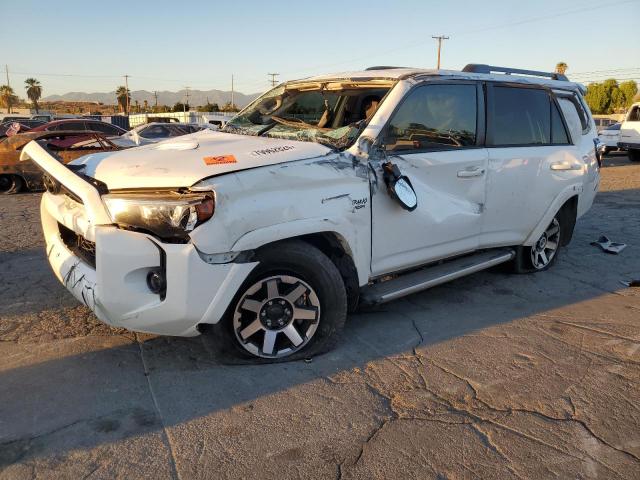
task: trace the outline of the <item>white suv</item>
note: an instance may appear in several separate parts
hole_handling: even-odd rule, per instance
[[[583,88],[559,75],[469,64],[462,72],[383,67],[284,83],[263,95],[234,117],[221,132],[205,131],[136,149],[90,155],[64,166],[39,144],[32,142],[23,151],[46,171],[48,191],[42,197],[41,213],[48,259],[61,282],[100,319],[112,325],[156,334],[190,336],[205,332],[237,354],[272,361],[314,355],[334,345],[349,312],[359,305],[385,302],[508,261],[517,273],[548,269],[558,257],[560,247],[569,244],[576,219],[590,208],[599,184],[599,167],[595,152],[596,128],[582,97]]]
[[[640,162],[640,103],[635,103],[630,108],[621,126],[618,147],[628,151],[628,156],[630,160]]]

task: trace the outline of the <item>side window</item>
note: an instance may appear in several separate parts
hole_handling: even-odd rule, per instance
[[[170,136],[170,132],[165,126],[159,125],[155,125],[148,127],[139,132],[139,135],[144,138],[154,139],[155,138],[165,138]]]
[[[518,146],[551,144],[551,117],[550,98],[548,92],[544,89],[492,86],[492,93],[489,97],[488,108],[489,115],[488,126],[488,144],[494,146]]]
[[[573,143],[576,143],[583,133],[583,125],[582,116],[579,111],[578,108],[572,99],[568,97],[559,97],[558,100],[570,133]]]
[[[433,84],[419,87],[412,91],[394,114],[389,123],[385,140],[387,150],[393,151],[408,150],[427,150],[454,149],[475,146],[477,127],[477,101],[476,86],[472,84]]]
[[[99,132],[103,133],[107,135],[120,135],[119,130],[113,126],[105,123],[95,122],[89,122],[87,125],[90,130]]]
[[[634,106],[629,113],[627,120],[628,121],[634,121],[632,122],[640,121],[640,106]]]
[[[556,144],[568,144],[570,143],[565,126],[563,122],[561,114],[556,103],[553,100],[551,103],[551,143]]]
[[[77,122],[67,122],[59,124],[57,129],[55,130],[60,131],[81,130],[86,130],[85,126],[85,122],[79,121]]]

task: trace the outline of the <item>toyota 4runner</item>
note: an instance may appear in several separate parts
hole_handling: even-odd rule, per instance
[[[113,153],[95,153],[65,165],[35,141],[24,147],[23,159],[31,158],[47,173],[47,189],[40,205],[48,259],[60,282],[103,321],[114,326],[165,335],[190,336],[205,332],[237,355],[273,361],[311,356],[332,347],[341,332],[347,313],[363,304],[380,304],[505,262],[518,273],[547,270],[570,241],[576,220],[591,207],[599,184],[599,166],[594,146],[597,133],[580,85],[568,81],[563,75],[473,64],[459,72],[386,67],[287,82],[265,93],[235,116],[220,132],[204,131],[151,145]]]

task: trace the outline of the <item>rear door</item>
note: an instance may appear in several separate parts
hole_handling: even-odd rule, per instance
[[[485,188],[487,153],[482,144],[484,124],[484,100],[480,86],[474,82],[443,81],[426,83],[413,88],[396,109],[382,133],[384,140],[387,160],[397,165],[403,174],[409,178],[418,198],[417,208],[410,212],[403,209],[387,192],[382,181],[372,187],[372,275],[380,275],[477,249],[481,231]],[[382,178],[380,166],[376,166],[378,179]]]
[[[522,244],[541,219],[559,193],[569,184],[582,176],[582,170],[554,170],[561,164],[573,165],[580,161],[580,148],[572,144],[555,95],[544,87],[519,84],[487,83],[487,147],[489,156],[487,186],[486,210],[481,243],[483,247]]]

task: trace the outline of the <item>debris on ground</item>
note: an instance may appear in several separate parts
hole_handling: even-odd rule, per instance
[[[606,253],[617,254],[621,252],[625,249],[627,245],[623,243],[613,242],[606,236],[602,235],[597,241],[591,243],[591,245],[598,246]]]

